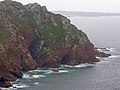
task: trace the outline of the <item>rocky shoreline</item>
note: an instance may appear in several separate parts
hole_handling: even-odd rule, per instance
[[[12,81],[14,81],[19,78],[22,78],[22,72],[25,71],[34,70],[38,68],[56,68],[60,67],[61,64],[70,65],[72,66],[77,65],[84,63],[89,63],[96,62],[100,61],[96,58],[96,56],[101,57],[107,57],[111,55],[107,54],[103,53],[105,52],[101,52],[94,48],[94,46],[90,41],[87,36],[83,31],[78,29],[77,27],[70,23],[70,20],[63,16],[59,14],[55,14],[51,12],[49,12],[45,6],[42,6],[36,3],[26,5],[22,5],[21,3],[14,1],[9,0],[5,0],[5,1],[0,2],[0,87],[8,87],[12,86]]]
[[[105,48],[96,48],[94,49],[95,53],[95,56],[98,57],[107,57],[111,56],[111,54],[107,54],[104,52],[111,51],[109,49]]]
[[[4,69],[4,70],[2,69],[9,66],[0,66],[0,73],[4,73],[3,72],[5,73],[1,76],[0,77],[0,87],[5,87],[5,88],[13,86],[12,85],[12,83],[10,82],[17,80],[15,79],[22,78],[23,77],[22,70],[21,69],[17,70],[11,71],[10,72],[11,75],[9,76],[8,73],[9,69]],[[111,56],[110,54],[107,54],[103,51],[109,51],[111,50],[107,50],[105,47],[104,49],[98,48],[93,49],[95,50],[95,56],[98,57],[102,57],[103,58]],[[79,65],[76,63],[74,64],[66,64],[72,66]],[[58,72],[58,70],[51,70],[54,72]],[[8,77],[8,78],[7,80],[4,76]],[[100,51],[96,49],[98,49],[102,50]],[[99,61],[98,58],[97,60]],[[12,77],[10,77],[11,76],[12,74]],[[81,64],[82,64],[82,63],[81,62]],[[34,69],[33,68],[33,70],[34,70]],[[7,72],[6,73],[6,71],[7,71]]]

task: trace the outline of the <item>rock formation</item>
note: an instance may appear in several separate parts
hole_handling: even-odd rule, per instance
[[[94,48],[95,56],[98,57],[107,57],[111,56],[111,54],[107,54],[104,52],[109,51],[111,51],[105,48]],[[99,49],[101,50],[98,50]]]
[[[24,5],[18,2],[9,0],[5,0],[5,1],[0,2],[0,87],[7,86],[11,86],[10,81],[14,81],[18,78],[22,78],[22,71],[26,71],[30,70],[35,69],[38,67],[43,67],[47,68],[51,67],[56,68],[63,64],[71,65],[75,65],[83,63],[90,63],[99,61],[99,60],[95,58],[94,46],[89,40],[86,34],[82,31],[77,29],[77,27],[71,24],[69,19],[59,14],[54,14],[48,11],[45,6],[40,6],[40,5],[36,3],[32,4]]]

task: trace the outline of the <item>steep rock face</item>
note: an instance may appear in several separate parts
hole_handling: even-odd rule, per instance
[[[59,67],[60,64],[64,64],[75,65],[82,63],[88,63],[96,61],[99,61],[95,58],[94,51],[94,47],[92,43],[90,42],[85,33],[80,30],[78,30],[75,26],[70,23],[70,20],[63,16],[58,14],[57,15],[50,12],[36,12],[36,10],[34,11],[32,11],[34,20],[37,26],[36,27],[36,33],[29,46],[29,49],[31,54],[40,67]],[[28,5],[27,8],[31,9]]]
[[[4,77],[5,79],[6,80],[0,79],[4,81],[0,86],[4,86],[8,81],[13,81],[17,79],[22,77],[22,75],[21,71],[26,71],[30,70],[35,69],[39,66],[40,67],[58,67],[62,64],[73,65],[75,65],[83,63],[89,63],[98,61],[95,57],[94,49],[94,45],[88,39],[86,34],[70,23],[70,20],[63,16],[59,14],[54,14],[48,11],[45,6],[40,6],[40,5],[36,3],[32,4],[29,4],[25,6],[18,2],[9,0],[4,0],[6,1],[0,2],[0,77]],[[8,87],[12,84],[8,83]]]
[[[33,33],[31,28],[27,26],[27,24],[28,20],[24,18],[27,18],[22,16],[26,15],[25,14],[25,10],[24,12],[25,7],[21,4],[17,2],[8,0],[5,1],[1,2],[0,3],[0,76],[4,76],[4,78],[8,81],[13,81],[17,79],[22,70],[26,71],[28,70],[35,69],[37,68],[37,64],[33,59],[28,49],[29,43],[32,37],[32,33]],[[7,85],[6,84],[6,82],[4,82],[1,86]],[[9,87],[10,84],[7,83]]]

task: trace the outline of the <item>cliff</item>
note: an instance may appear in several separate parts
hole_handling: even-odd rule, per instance
[[[71,65],[75,65],[83,63],[90,63],[99,61],[99,60],[95,58],[94,46],[89,40],[86,34],[82,31],[77,29],[77,27],[71,24],[69,19],[59,14],[55,14],[48,11],[45,6],[40,6],[39,4],[35,3],[26,5],[22,5],[21,3],[14,1],[9,0],[5,0],[5,1],[0,2],[0,85],[1,87],[6,86],[11,86],[10,81],[14,81],[18,78],[22,78],[22,71],[26,71],[30,70],[35,69],[38,67],[42,67],[49,68],[49,67],[56,68],[63,64]]]

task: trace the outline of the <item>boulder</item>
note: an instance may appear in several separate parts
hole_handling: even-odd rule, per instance
[[[18,78],[22,78],[23,75],[22,72],[12,71],[9,73],[11,74]]]
[[[6,79],[2,76],[0,76],[0,87],[7,87],[5,88],[12,86],[12,84]]]
[[[107,57],[111,56],[111,54],[107,54],[103,52],[99,52],[99,50],[96,54],[96,57]]]
[[[110,51],[108,49],[104,48],[94,48],[94,52],[96,57],[108,57],[112,55],[110,54],[106,54],[105,51]]]

